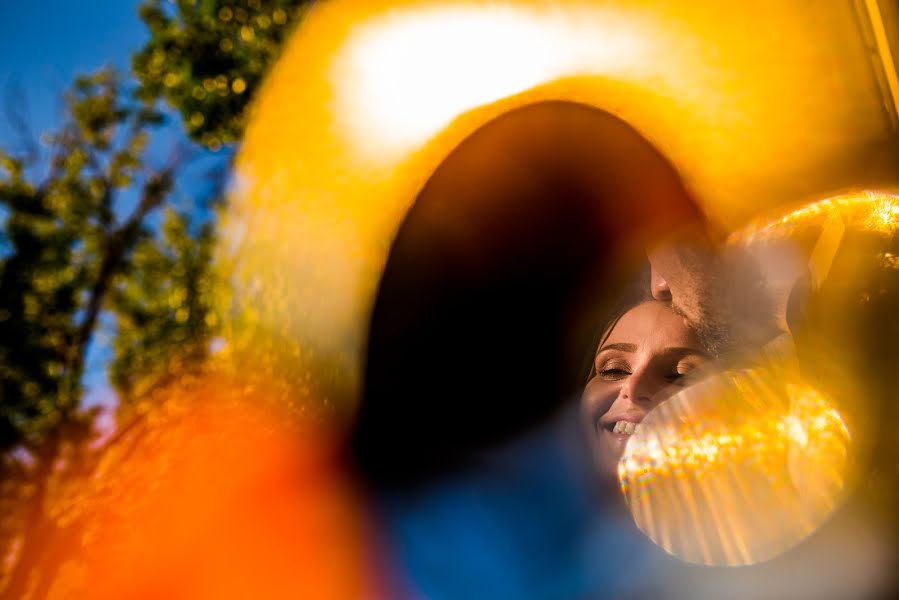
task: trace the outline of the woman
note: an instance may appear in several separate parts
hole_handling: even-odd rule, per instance
[[[598,345],[589,379],[581,398],[581,413],[596,467],[603,477],[616,477],[618,463],[629,437],[639,430],[639,424],[652,409],[688,383],[697,370],[710,360],[695,332],[681,315],[662,302],[651,300],[636,304],[611,323]]]

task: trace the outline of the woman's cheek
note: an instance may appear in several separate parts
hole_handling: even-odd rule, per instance
[[[584,418],[589,421],[590,428],[595,428],[597,420],[609,410],[617,395],[613,386],[595,376],[586,387],[583,397],[582,404],[584,408]]]

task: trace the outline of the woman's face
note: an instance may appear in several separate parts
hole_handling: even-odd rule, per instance
[[[684,318],[662,303],[651,300],[632,308],[619,319],[596,353],[594,365],[594,374],[586,386],[581,399],[581,414],[588,433],[596,465],[602,474],[613,476],[617,473],[617,464],[624,450],[626,442],[650,410],[688,383],[690,379],[687,375],[709,360],[697,337]]]

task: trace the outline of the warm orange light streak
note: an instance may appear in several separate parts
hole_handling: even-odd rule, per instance
[[[850,6],[835,2],[815,9],[820,18],[810,24],[805,3],[788,1],[756,4],[751,11],[724,3],[608,2],[581,0],[369,0],[335,0],[314,4],[258,95],[238,160],[221,256],[234,295],[227,343],[237,366],[263,380],[324,400],[327,410],[350,413],[356,400],[372,302],[390,243],[411,201],[443,158],[472,131],[512,108],[544,100],[571,100],[598,107],[626,120],[671,158],[699,197],[713,221],[734,226],[759,210],[815,190],[815,169],[840,159],[848,148],[882,139],[885,129],[865,53]]]
[[[788,239],[795,226],[818,226],[825,227],[830,220],[837,218],[847,227],[886,235],[890,235],[899,230],[899,194],[890,191],[872,190],[859,190],[819,200],[788,212],[774,219],[766,217],[758,217],[731,236],[731,243],[749,243],[772,240]]]
[[[335,114],[359,152],[370,153],[374,149],[369,140],[382,141],[370,160],[389,160],[391,155],[408,153],[448,126],[458,115],[556,79],[590,73],[630,80],[658,75],[661,84],[671,88],[676,73],[649,59],[660,55],[663,46],[678,34],[675,28],[613,8],[574,3],[566,7],[540,5],[474,4],[462,3],[441,3],[406,11],[388,12],[359,26],[337,58],[333,75],[337,101]]]
[[[72,548],[62,547],[51,550],[73,553],[49,597],[105,599],[132,598],[299,598],[336,599],[364,597],[363,516],[354,490],[335,455],[334,441],[323,427],[308,423],[301,424],[272,401],[277,396],[264,389],[252,389],[215,377],[158,393],[163,408],[147,414],[130,436],[105,456],[103,466],[78,496],[78,508],[70,512],[81,528],[82,540]]]
[[[886,77],[893,107],[899,115],[899,79],[885,28],[881,11],[877,0],[865,0],[865,7],[873,32],[879,56],[882,62],[884,76]]]
[[[849,433],[839,413],[820,392],[798,383],[783,383],[780,373],[755,370],[725,373],[682,392],[653,411],[643,423],[642,429],[631,438],[620,464],[619,474],[623,490],[637,525],[663,549],[685,560],[710,565],[750,564],[775,557],[801,541],[825,520],[836,506],[844,486]]]

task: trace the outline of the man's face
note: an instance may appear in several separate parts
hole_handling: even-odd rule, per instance
[[[703,238],[679,239],[660,244],[647,251],[651,269],[652,296],[656,299],[670,304],[672,308],[686,318],[709,352],[717,357],[737,351],[746,351],[763,344],[772,337],[774,313],[761,273],[752,258],[738,248],[716,247]]]
[[[691,325],[695,326],[707,320],[712,296],[712,282],[715,277],[715,256],[709,245],[682,241],[675,241],[657,246],[647,252],[651,267],[651,287],[653,299],[666,302],[688,319]]]

